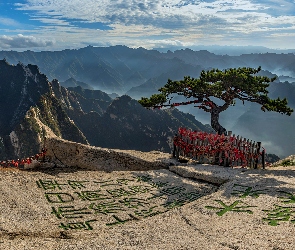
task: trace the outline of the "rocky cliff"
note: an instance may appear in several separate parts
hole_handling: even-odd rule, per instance
[[[123,96],[113,99],[105,93],[99,90],[84,89],[80,86],[69,88],[63,88],[55,78],[50,82],[46,76],[42,74],[37,66],[20,64],[14,65],[9,64],[6,60],[1,60],[0,65],[0,154],[1,159],[12,158],[21,158],[36,154],[44,144],[44,137],[59,137],[70,141],[102,147],[124,149],[135,149],[144,151],[159,150],[170,152],[170,139],[181,125],[192,129],[209,131],[211,129],[199,122],[191,115],[185,114],[177,110],[147,110],[129,96]]]

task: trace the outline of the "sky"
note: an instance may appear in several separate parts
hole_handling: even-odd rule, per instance
[[[0,0],[0,50],[33,51],[75,49],[85,47],[89,45],[102,47],[106,46],[123,45],[134,48],[143,47],[147,49],[180,47],[191,48],[198,45],[245,46],[262,46],[274,49],[295,49],[295,0],[226,0],[144,0],[140,1],[136,0]]]

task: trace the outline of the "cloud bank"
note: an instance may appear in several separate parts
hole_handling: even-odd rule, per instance
[[[37,38],[33,36],[25,36],[21,34],[16,35],[18,36],[5,36],[7,35],[0,36],[0,47],[4,49],[19,48],[34,48],[52,46],[54,43],[54,41],[44,40]]]
[[[141,47],[151,48],[157,46],[166,46],[170,44],[180,43],[184,46],[202,44],[211,45],[215,44],[222,45],[262,45],[272,47],[285,47],[290,46],[290,41],[295,38],[295,1],[279,0],[216,0],[147,0],[143,1],[133,0],[42,0],[27,0],[22,3],[16,3],[14,7],[19,11],[27,13],[30,19],[43,24],[33,31],[43,40],[48,40],[49,33],[58,42],[54,45],[63,44],[72,47],[83,44],[93,44],[108,45],[123,44],[133,47]]]

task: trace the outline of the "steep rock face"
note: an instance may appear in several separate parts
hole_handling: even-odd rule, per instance
[[[76,100],[76,102],[80,103],[82,110],[86,113],[93,111],[95,111],[101,114],[107,109],[108,105],[112,102],[112,98],[109,95],[102,91],[98,90],[83,89],[83,88],[79,86],[77,87],[71,87],[67,88],[71,94],[71,98]]]
[[[75,120],[76,123],[92,145],[109,148],[128,149],[134,149],[144,151],[159,150],[165,152],[171,152],[171,142],[170,140],[177,131],[180,126],[188,127],[194,130],[210,131],[210,129],[197,121],[195,119],[192,115],[184,114],[176,109],[170,110],[148,110],[142,107],[137,101],[126,95],[117,98],[110,104],[105,113],[101,116],[95,112],[91,112],[80,117]]]
[[[5,60],[0,60],[0,98],[1,102],[0,109],[0,157],[6,158],[26,157],[38,153],[42,145],[42,141],[46,135],[46,129],[55,135],[69,140],[73,140],[83,143],[87,143],[86,139],[78,128],[70,119],[64,110],[64,106],[70,107],[70,101],[64,97],[67,90],[61,89],[57,81],[50,83],[45,75],[40,73],[38,67],[34,65],[24,65],[20,63],[15,66],[10,64]]]
[[[42,95],[50,91],[50,86],[46,76],[40,73],[37,66],[30,65],[26,66],[20,63],[15,66],[9,64],[4,60],[0,60],[0,103],[1,101],[0,110],[0,129],[1,133],[6,134],[24,117],[28,109],[32,106],[36,105],[41,95]]]

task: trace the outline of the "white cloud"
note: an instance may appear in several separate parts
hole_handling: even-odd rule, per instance
[[[79,20],[85,22],[100,22],[111,26],[119,24],[128,26],[133,25],[144,25],[158,28],[175,29],[184,29],[188,26],[196,26],[205,28],[216,29],[217,33],[222,28],[228,28],[225,26],[238,24],[243,27],[245,31],[249,31],[247,23],[237,21],[238,17],[241,20],[248,18],[259,22],[251,23],[252,26],[258,26],[260,21],[263,24],[267,24],[264,20],[265,15],[272,17],[268,12],[270,6],[265,3],[263,4],[256,1],[257,3],[247,0],[231,0],[205,1],[187,0],[189,1],[177,0],[147,0],[143,2],[135,0],[115,0],[117,1],[103,0],[99,1],[95,0],[31,0],[27,0],[27,4],[18,4],[18,8],[22,10],[34,11],[36,14],[34,18],[47,24],[58,25],[65,25],[70,23],[64,20]],[[281,1],[278,10],[284,10],[281,6],[287,1]],[[289,20],[285,19],[283,24],[289,24],[294,20]]]
[[[140,46],[151,48],[160,44],[180,43],[185,44],[210,44],[223,43],[227,45],[234,44],[240,39],[246,42],[255,41],[257,36],[268,39],[272,36],[288,36],[290,40],[285,40],[286,45],[291,42],[290,32],[295,37],[295,17],[289,13],[295,10],[294,5],[290,1],[268,0],[261,1],[251,0],[149,0],[142,1],[136,0],[49,0],[28,0],[23,4],[17,4],[17,8],[30,14],[32,19],[37,20],[43,24],[42,29],[34,30],[34,36],[39,35],[41,40],[48,40],[49,35],[56,38],[57,44],[63,43],[70,47],[83,44],[123,44],[133,47]],[[90,23],[100,23],[112,29],[104,30],[96,30],[85,25]],[[271,44],[271,39],[264,42]]]
[[[14,19],[3,17],[0,16],[0,27],[1,25],[6,26],[19,26],[20,24],[16,21]]]
[[[44,40],[37,38],[33,36],[25,36],[21,34],[19,34],[15,36],[10,36],[4,35],[0,36],[0,47],[5,49],[16,48],[25,48],[29,47],[32,48],[41,47],[45,47],[50,46],[54,44],[54,41],[52,40]]]
[[[235,10],[240,12],[265,10],[267,7],[260,4],[254,4],[250,1],[244,0],[239,1],[235,0],[201,1],[158,0],[147,0],[143,2],[132,0],[115,0],[117,1],[103,0],[99,1],[95,0],[45,0],[28,0],[26,4],[19,4],[19,9],[33,11],[37,11],[39,15],[44,15],[50,18],[59,16],[65,18],[86,20],[92,22],[119,23],[127,25],[130,24],[141,24],[157,26],[162,26],[161,22],[169,21],[176,22],[178,19],[185,22],[190,22],[199,19],[200,15],[215,15],[218,17],[222,17],[227,19],[236,14],[232,13],[223,13],[231,10]]]

